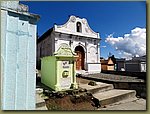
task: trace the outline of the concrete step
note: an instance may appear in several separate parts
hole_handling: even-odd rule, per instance
[[[44,106],[43,107],[39,107],[35,109],[37,110],[49,110]]]
[[[37,109],[39,107],[45,106],[45,102],[43,98],[42,100],[42,96],[40,94],[36,94],[36,105]]]
[[[100,103],[102,106],[110,104],[121,101],[122,100],[124,100],[130,98],[135,97],[136,93],[136,91],[134,90],[124,90],[116,89],[112,89],[112,90],[101,92],[93,94],[94,97],[98,99],[99,99]]]
[[[36,110],[47,110],[44,98],[43,99],[41,92],[42,94],[42,89],[37,89],[36,92]]]
[[[100,82],[96,82],[97,84],[98,85],[93,86],[86,84],[79,84],[79,87],[84,88],[88,89],[86,90],[92,93],[93,94],[98,92],[102,92],[110,90],[114,88],[113,85],[114,84],[108,84]]]
[[[123,110],[132,111],[136,110],[143,111],[141,110],[146,110],[146,106],[147,108],[146,104],[146,100],[141,98],[138,98],[134,97],[136,98],[131,98],[118,102],[108,105],[104,108],[100,107],[102,108],[98,108],[98,110],[118,110],[116,111]]]

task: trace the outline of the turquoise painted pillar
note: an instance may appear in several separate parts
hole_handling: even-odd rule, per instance
[[[1,106],[2,110],[34,110],[35,108],[35,100],[36,74],[36,26],[37,28],[36,22],[38,21],[39,17],[38,15],[30,14],[28,11],[28,7],[19,3],[19,1],[2,1],[1,4],[1,68]]]

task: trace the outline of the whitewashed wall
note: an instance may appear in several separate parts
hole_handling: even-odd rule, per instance
[[[53,32],[49,33],[51,34],[44,37],[47,39],[49,39],[45,37],[51,37],[54,41],[51,42],[52,47],[48,47],[51,48],[53,48],[51,52],[49,53],[47,48],[45,51],[45,48],[41,50],[44,52],[46,51],[50,54],[47,55],[53,55],[54,52],[57,51],[61,44],[64,43],[69,44],[73,52],[74,50],[75,52],[75,48],[80,45],[81,46],[83,47],[85,54],[85,65],[84,65],[86,70],[90,71],[94,70],[101,71],[100,58],[100,49],[99,45],[100,39],[99,33],[95,32],[90,28],[86,19],[85,18],[81,18],[73,16],[70,16],[67,22],[63,25],[54,25],[53,30]],[[81,24],[82,32],[77,32],[77,25],[76,27],[77,22],[80,22]],[[41,44],[45,41],[41,41],[41,42],[37,44],[41,46],[39,47],[44,47],[47,45]],[[38,54],[40,50],[38,48]],[[88,64],[92,64],[91,63],[93,64],[89,66]],[[42,35],[41,38],[43,38]]]
[[[62,34],[68,34],[68,36],[64,37],[57,37],[58,40],[56,44],[55,43],[56,50],[57,50],[61,43],[65,43],[69,44],[69,41],[70,35],[74,35],[73,36],[70,40],[72,40],[71,47],[72,50],[74,51],[77,46],[81,45],[83,48],[85,52],[85,68],[89,71],[101,71],[100,58],[100,46],[98,41],[100,41],[100,38],[99,33],[94,32],[89,26],[89,25],[86,19],[85,18],[81,18],[73,16],[70,16],[67,22],[63,25],[55,25],[54,28],[55,32]],[[76,23],[79,22],[81,23],[82,32],[77,32],[77,28]],[[97,41],[96,42],[96,43],[93,42]],[[60,39],[62,40],[59,40]]]

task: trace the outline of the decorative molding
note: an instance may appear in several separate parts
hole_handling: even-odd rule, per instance
[[[89,31],[94,34],[97,35],[99,33],[94,32],[90,27],[88,23],[86,23],[86,24],[88,31],[89,33]]]
[[[88,34],[89,33],[89,29],[87,28],[85,28],[85,30]]]
[[[77,18],[80,23],[81,21],[81,24],[85,26],[82,26],[83,34],[83,36],[85,31],[85,36],[89,35],[90,38],[90,36],[93,37],[91,36],[98,38],[99,38],[99,37],[98,33],[95,32],[90,28],[88,23],[86,19],[84,18],[80,18],[72,15],[71,17],[70,15],[70,17],[66,23],[62,25],[56,25],[56,28],[60,29],[58,28],[63,29],[64,27],[65,30],[63,31],[70,32],[72,31],[76,33],[74,34],[79,34],[75,32],[77,31],[74,31],[74,29],[69,30],[71,29],[67,27],[71,24],[68,23],[74,23],[71,25],[72,27],[76,26],[76,24]],[[81,34],[82,36],[82,33],[80,33]]]
[[[70,21],[74,23],[76,21],[76,17],[75,16],[71,16],[70,19]]]
[[[88,23],[87,22],[87,21],[84,17],[82,20],[83,25],[84,24]]]
[[[57,25],[56,24],[57,28],[62,28],[63,27],[67,28],[67,25],[69,21],[63,25]]]
[[[74,53],[73,53],[69,45],[65,43],[61,43],[63,44],[60,44],[59,49],[55,52],[54,53],[55,56],[74,56],[76,54]]]
[[[29,10],[28,6],[23,4],[19,4],[18,9],[19,11],[28,12]]]
[[[63,27],[67,28],[67,26],[69,22],[73,22],[73,24],[76,20],[76,17],[74,16],[70,16],[69,20],[64,24],[62,25],[57,25],[57,28],[62,28]]]

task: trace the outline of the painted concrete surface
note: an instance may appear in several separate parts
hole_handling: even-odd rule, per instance
[[[42,97],[43,93],[42,95],[43,89],[39,87],[40,88],[36,88],[36,110],[47,110],[46,104],[43,96]]]
[[[84,88],[88,89],[86,90],[91,92],[92,92],[92,93],[105,91],[108,90],[106,91],[113,89],[113,85],[112,84],[108,84],[100,82],[97,82],[97,85],[93,86],[86,84],[80,84],[79,82],[79,87]]]
[[[12,2],[14,1],[4,2],[4,0],[1,6],[1,17],[2,15],[1,26],[2,33],[1,36],[1,57],[2,65],[1,63],[2,68],[1,75],[1,91],[2,110],[34,110],[35,108],[35,91],[36,79],[35,81],[36,73],[36,27],[37,17],[26,12],[27,8],[25,5],[24,7],[25,8],[20,10],[16,8],[20,8],[24,5],[19,6],[19,2]]]
[[[106,98],[111,98],[113,95],[115,97],[120,95],[124,93],[125,94],[129,92],[135,92],[135,94],[137,93],[133,90],[124,90],[118,89],[114,89],[112,90],[107,91],[100,93],[94,94],[95,97],[99,98],[99,100],[102,100]]]
[[[97,110],[127,110],[128,112],[128,110],[132,111],[137,110],[142,111],[146,111],[147,110],[146,105],[146,100],[141,98],[131,98],[133,99],[129,99],[119,102],[109,105],[108,105],[104,108],[100,108]]]
[[[101,90],[105,87],[112,84],[103,83],[99,82],[96,83],[99,84],[95,86],[91,86],[87,84],[79,83],[79,87],[84,88],[85,88],[89,91],[94,90],[94,95],[93,93],[94,97],[95,97],[99,99],[102,106],[103,107],[101,107],[96,110],[113,110],[113,111],[126,110],[135,111],[133,110],[145,111],[147,107],[146,99],[141,98],[137,98],[135,95],[135,91],[133,90],[121,90],[117,89],[117,90],[112,88],[112,89],[105,88],[102,92]],[[99,90],[98,88],[99,86]]]
[[[70,45],[64,44],[63,46],[62,44],[55,54],[54,52],[55,56],[51,56],[43,57],[41,60],[41,82],[54,90],[59,91],[63,90],[70,89],[71,86],[73,86],[73,88],[77,88],[75,73],[75,58],[76,58],[75,54],[74,54],[69,46]]]

